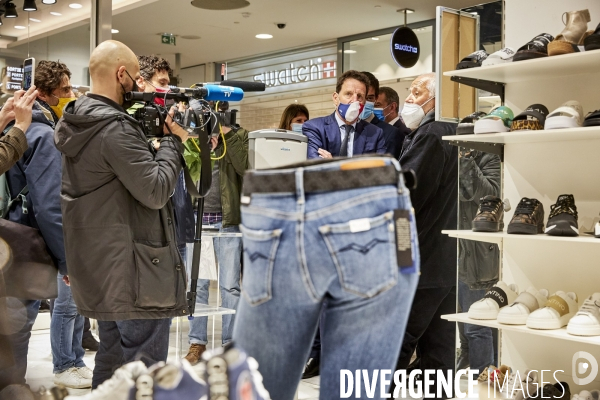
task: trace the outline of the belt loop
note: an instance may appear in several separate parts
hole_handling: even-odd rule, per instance
[[[296,169],[295,174],[295,183],[296,191],[297,203],[300,204],[304,204],[305,200],[304,183],[303,178],[304,168],[300,167]]]

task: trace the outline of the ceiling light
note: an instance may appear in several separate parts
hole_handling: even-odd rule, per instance
[[[17,18],[18,16],[15,4],[11,3],[12,2],[7,2],[5,5],[5,15],[3,15],[7,18]]]
[[[30,12],[33,11],[37,11],[37,7],[35,1],[36,0],[26,0],[24,1],[23,10],[26,11]]]
[[[17,29],[22,29],[20,30],[25,29],[27,28],[25,26],[15,25],[14,28]]]
[[[259,39],[269,39],[273,38],[273,35],[267,34],[257,34],[255,37]]]
[[[415,11],[414,9],[404,8],[402,9],[398,9],[397,12],[402,13],[406,12],[408,14],[414,13]]]
[[[2,24],[2,22],[0,18],[0,27]]]
[[[39,23],[40,21],[41,23],[41,20],[33,18],[29,18],[30,21]]]
[[[111,33],[114,34],[119,33],[119,30],[115,29],[111,29]]]
[[[81,4],[77,3],[73,3],[69,4],[69,7],[75,9],[79,9],[83,7]]]
[[[379,37],[372,37],[372,40],[376,41],[379,40]]]
[[[42,2],[41,0],[42,4],[55,4],[56,2],[56,0],[42,0]]]
[[[49,13],[52,15],[56,16],[60,16],[63,14],[56,12],[53,11]]]
[[[344,50],[344,53],[347,54],[353,54],[357,53],[356,50]]]

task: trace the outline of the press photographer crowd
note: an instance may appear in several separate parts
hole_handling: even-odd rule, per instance
[[[85,94],[72,88],[70,67],[58,60],[25,60],[23,87],[5,102],[0,111],[0,309],[0,399],[276,399],[292,399],[300,380],[320,375],[321,398],[340,398],[340,370],[407,369],[417,353],[421,369],[454,370],[455,325],[438,317],[455,311],[456,241],[440,233],[456,226],[458,150],[440,138],[454,133],[455,124],[434,121],[436,85],[433,73],[416,77],[405,100],[391,87],[381,87],[374,74],[352,70],[342,73],[333,89],[331,115],[310,119],[308,107],[293,102],[284,111],[275,134],[301,136],[306,150],[301,163],[272,169],[251,169],[254,136],[239,124],[231,102],[240,101],[245,91],[265,90],[263,83],[233,82],[202,83],[186,89],[169,86],[174,71],[167,60],[154,55],[137,55],[120,41],[103,41],[89,56],[90,90]],[[190,318],[187,354],[179,361],[169,354],[175,318],[193,316],[209,300],[210,280],[198,278],[202,235],[213,243],[216,256],[221,307],[237,311],[222,315],[222,346],[208,351],[208,316]],[[55,388],[30,388],[26,381],[28,350],[33,326],[41,309],[50,306],[50,342]],[[390,247],[370,252],[380,235],[391,232]],[[336,213],[345,213],[351,230],[334,223]],[[85,351],[96,352],[93,366],[84,363]],[[92,391],[76,397],[67,390],[87,388]],[[405,235],[406,243],[394,250],[394,239]],[[369,247],[351,254],[345,250],[367,243]],[[195,244],[192,258],[186,253],[190,243]],[[373,266],[370,271],[355,264]]]

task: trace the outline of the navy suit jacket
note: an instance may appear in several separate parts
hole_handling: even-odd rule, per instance
[[[373,116],[373,118],[370,123],[382,129],[384,138],[386,145],[386,153],[391,154],[395,159],[399,159],[401,153],[402,147],[406,133],[402,133],[400,130],[384,121],[378,119],[377,116]]]
[[[335,117],[335,111],[331,115],[308,120],[303,124],[302,131],[308,138],[308,150],[307,155],[308,159],[319,158],[318,149],[321,148],[329,152],[335,157],[339,155],[341,144],[341,135],[337,120]],[[386,152],[386,145],[383,136],[383,130],[362,120],[356,123],[356,130],[354,134],[353,149],[353,155],[378,153],[382,154]]]

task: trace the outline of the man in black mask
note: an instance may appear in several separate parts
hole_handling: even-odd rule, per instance
[[[124,93],[137,89],[136,80],[140,74],[138,59],[128,47],[118,41],[105,41],[92,52],[89,66],[93,90],[67,106],[55,132],[55,144],[62,153],[62,176],[61,197],[66,255],[73,295],[79,314],[99,320],[100,347],[96,355],[92,385],[93,389],[111,377],[115,368],[139,358],[148,365],[168,358],[169,318],[187,315],[185,269],[176,244],[173,211],[170,200],[183,164],[183,141],[187,140],[187,131],[178,128],[170,116],[165,119],[174,134],[166,132],[157,151],[153,150],[136,121],[124,111],[130,106],[124,100]]]

